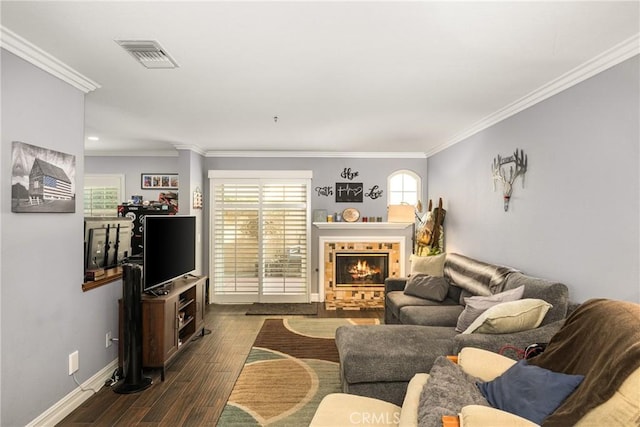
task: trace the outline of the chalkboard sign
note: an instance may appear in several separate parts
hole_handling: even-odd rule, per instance
[[[361,203],[363,202],[363,183],[345,182],[343,183],[336,183],[336,202],[347,202],[352,203],[356,202]]]

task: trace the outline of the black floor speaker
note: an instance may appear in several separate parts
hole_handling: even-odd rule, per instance
[[[114,391],[121,394],[129,394],[139,392],[149,387],[152,383],[151,378],[143,377],[142,360],[142,266],[135,264],[123,264],[123,296],[122,300],[124,325],[123,330],[124,337],[121,343],[123,347],[123,380],[115,386]]]

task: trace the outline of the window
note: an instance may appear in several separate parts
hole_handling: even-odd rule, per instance
[[[421,190],[421,178],[414,172],[407,170],[398,170],[390,175],[388,178],[388,204],[391,205],[406,204],[414,206],[417,204],[420,198]]]
[[[212,177],[211,182],[212,205],[211,230],[211,274],[213,289],[213,300],[217,302],[247,302],[256,301],[309,302],[309,262],[308,245],[310,238],[310,208],[309,204],[310,178],[219,178]],[[227,171],[211,171],[210,176],[215,175]],[[260,175],[280,174],[260,171]]]
[[[117,207],[123,199],[125,178],[124,175],[99,175],[87,174],[84,178],[84,217],[100,216],[105,217],[113,217],[117,216]]]

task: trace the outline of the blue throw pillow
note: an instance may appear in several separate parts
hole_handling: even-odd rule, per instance
[[[528,365],[526,360],[520,360],[500,376],[489,382],[478,382],[477,384],[480,390],[492,407],[518,415],[540,425],[546,417],[553,413],[562,403],[578,386],[584,380],[584,375],[571,375],[558,373],[536,366]]]

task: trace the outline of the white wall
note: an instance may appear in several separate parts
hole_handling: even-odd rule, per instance
[[[514,266],[529,274],[560,280],[568,285],[572,300],[581,301],[594,297],[604,297],[638,302],[640,298],[639,245],[640,236],[639,121],[640,113],[639,60],[636,56],[429,158],[428,163],[428,192],[431,197],[444,196],[447,213],[445,225],[447,250],[459,252],[482,260]],[[493,193],[490,166],[496,155],[510,156],[516,148],[524,149],[529,161],[524,190],[519,179],[514,187],[510,210],[504,213],[500,189]]]
[[[84,93],[2,49],[1,65],[2,91],[2,194],[1,287],[1,390],[2,426],[25,425],[75,389],[76,385],[68,372],[68,354],[79,350],[78,381],[82,383],[117,358],[117,346],[105,348],[105,333],[111,330],[116,337],[118,332],[117,299],[121,294],[121,281],[84,293],[81,288],[83,280],[83,216],[82,197],[76,197],[76,213],[12,213],[10,203],[11,143],[16,140],[76,156],[76,189],[82,189],[84,169]]]

